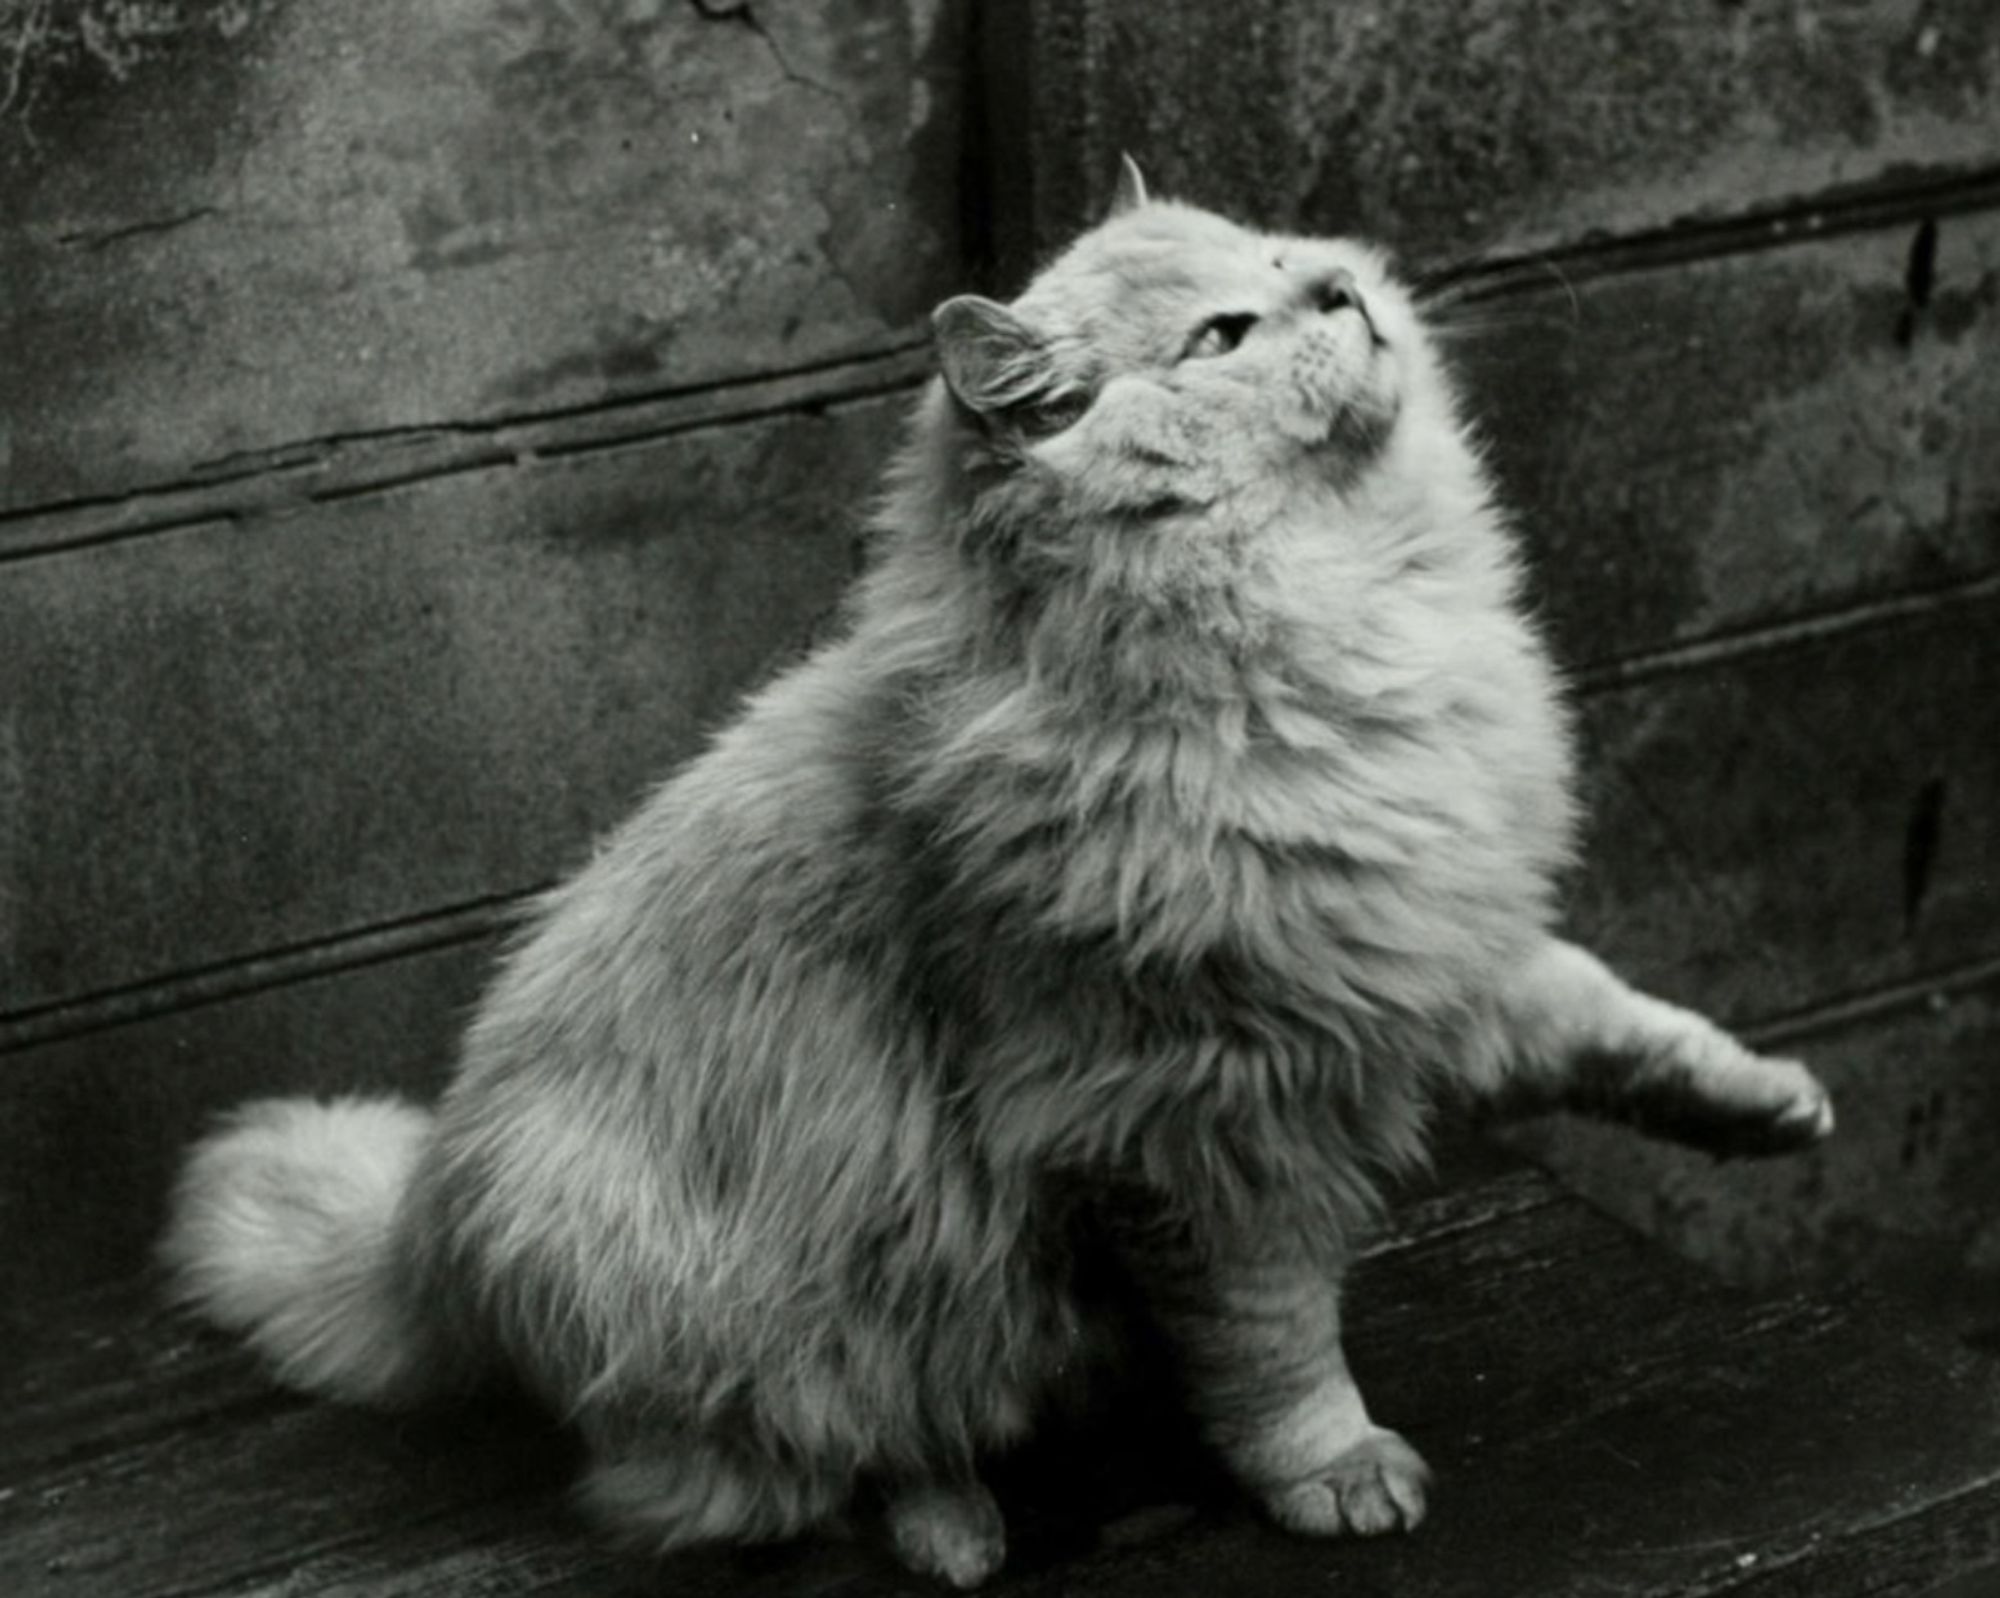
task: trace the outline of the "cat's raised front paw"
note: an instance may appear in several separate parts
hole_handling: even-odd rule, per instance
[[[1816,1076],[1796,1061],[1758,1056],[1740,1051],[1728,1070],[1707,1080],[1706,1114],[1696,1114],[1698,1145],[1719,1156],[1757,1156],[1786,1154],[1806,1149],[1826,1138],[1835,1127],[1831,1098]]]
[[[1425,1514],[1430,1471],[1420,1455],[1397,1433],[1378,1427],[1307,1481],[1264,1490],[1263,1503],[1274,1520],[1288,1530],[1309,1535],[1375,1535],[1398,1529],[1415,1529]]]
[[[1781,1068],[1791,1075],[1793,1090],[1768,1124],[1773,1147],[1786,1151],[1805,1148],[1826,1138],[1834,1129],[1835,1119],[1831,1098],[1822,1084],[1804,1066],[1787,1060],[1762,1062],[1768,1066]]]

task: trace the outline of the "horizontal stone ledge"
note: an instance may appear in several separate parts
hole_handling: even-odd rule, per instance
[[[0,512],[0,565],[216,522],[399,489],[441,477],[652,443],[681,434],[873,399],[918,385],[931,369],[928,341],[898,346],[862,359],[706,385],[562,412],[484,422],[443,423],[302,441],[197,467],[189,478],[113,496]]]
[[[1737,211],[1715,212],[1629,231],[1594,230],[1578,238],[1534,250],[1478,249],[1442,267],[1419,261],[1430,282],[1462,284],[1465,298],[1480,301],[1635,272],[1646,272],[1716,258],[2000,209],[2000,166],[1903,167],[1881,178],[1840,185]]]
[[[1912,621],[1964,607],[1982,605],[2000,595],[2000,571],[1986,571],[1940,587],[1873,597],[1823,613],[1728,631],[1687,643],[1594,662],[1573,673],[1575,689],[1586,697],[1810,645],[1839,636]]]
[[[0,1056],[121,1026],[199,1008],[363,968],[497,938],[516,922],[541,888],[427,912],[392,923],[334,933],[312,941],[43,1006],[0,1016]]]
[[[1263,1526],[1190,1455],[1186,1431],[1144,1388],[1106,1424],[1051,1424],[1037,1444],[991,1471],[1015,1537],[991,1598],[1264,1598],[1307,1592],[1434,1598],[1498,1590],[1544,1598],[1703,1598],[1931,1591],[1995,1556],[1996,1393],[1978,1365],[1921,1349],[1870,1300],[1755,1299],[1716,1288],[1538,1176],[1516,1176],[1430,1204],[1427,1229],[1358,1266],[1345,1316],[1356,1369],[1378,1415],[1405,1428],[1438,1469],[1439,1513],[1415,1536],[1316,1542]],[[0,1439],[0,1468],[19,1489],[0,1506],[0,1583],[22,1598],[176,1598],[673,1592],[680,1598],[789,1598],[922,1592],[870,1539],[815,1539],[787,1549],[683,1551],[663,1563],[611,1552],[562,1507],[575,1452],[506,1405],[387,1419],[285,1397],[230,1343],[164,1311],[147,1283],[126,1281],[82,1301],[39,1306],[0,1385],[19,1423]],[[1551,1481],[1562,1482],[1563,1534],[1523,1536],[1546,1521]]]
[[[1864,991],[1836,1000],[1811,1004],[1794,1013],[1781,1014],[1751,1022],[1740,1030],[1744,1039],[1765,1052],[1782,1051],[1827,1035],[1920,1011],[1945,1008],[1964,995],[1990,988],[2000,990],[2000,954],[1947,970],[1930,972],[1919,978]]]

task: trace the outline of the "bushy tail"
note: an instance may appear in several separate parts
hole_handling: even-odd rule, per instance
[[[430,1132],[431,1115],[400,1100],[347,1098],[328,1103],[294,1097],[246,1104],[194,1148],[178,1182],[161,1257],[173,1274],[177,1296],[218,1325],[242,1335],[288,1385],[352,1403],[386,1406],[416,1402],[454,1382],[439,1331],[425,1323],[394,1241],[399,1203]]]

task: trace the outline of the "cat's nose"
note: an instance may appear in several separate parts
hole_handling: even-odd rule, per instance
[[[1314,309],[1324,314],[1331,314],[1344,309],[1365,310],[1354,277],[1345,269],[1334,268],[1317,273],[1307,285],[1308,300]]]

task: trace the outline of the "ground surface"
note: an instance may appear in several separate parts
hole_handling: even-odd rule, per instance
[[[1263,1526],[1191,1460],[1165,1427],[1056,1440],[1000,1472],[1014,1548],[997,1593],[1195,1595],[1333,1592],[1352,1598],[1617,1598],[1885,1594],[1978,1598],[2000,1590],[2000,1360],[1905,1328],[1873,1302],[1753,1297],[1716,1287],[1534,1175],[1514,1174],[1418,1203],[1362,1269],[1353,1291],[1352,1356],[1380,1416],[1404,1429],[1439,1470],[1433,1518],[1416,1536],[1358,1545],[1298,1542]],[[18,1335],[0,1389],[0,1590],[17,1598],[287,1598],[339,1594],[434,1598],[523,1594],[821,1595],[923,1592],[868,1540],[683,1557],[661,1567],[605,1551],[573,1517],[564,1496],[571,1450],[527,1416],[487,1413],[384,1420],[278,1395],[230,1346],[165,1315],[137,1288],[97,1295]]]

